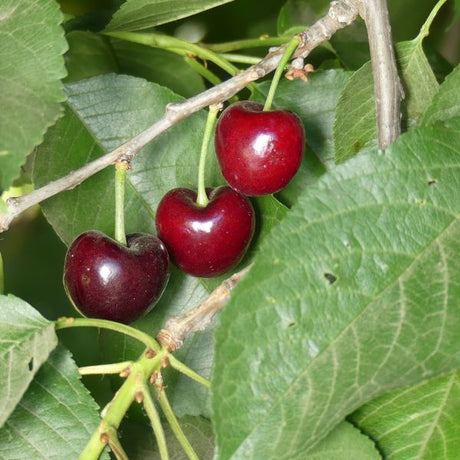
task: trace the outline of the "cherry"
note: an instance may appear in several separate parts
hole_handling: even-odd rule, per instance
[[[64,268],[64,285],[67,293],[76,308],[85,316],[111,320],[129,324],[151,309],[164,290],[169,277],[169,255],[163,243],[155,236],[143,233],[127,235],[127,247],[98,231],[87,231],[76,238],[67,251]]]
[[[298,116],[291,112],[284,110],[263,111],[263,106],[259,103],[247,101],[239,101],[229,106],[222,114],[216,126],[215,145],[217,156],[223,175],[231,187],[243,194],[256,196],[275,193],[286,186],[300,167],[305,145],[305,137],[303,125]]]
[[[253,234],[255,221],[253,208],[248,198],[227,186],[206,190],[210,202],[205,206],[201,206],[196,203],[197,193],[192,190],[184,188],[177,188],[170,191],[162,198],[157,209],[156,222],[158,235],[164,242],[177,266],[187,273],[199,277],[210,277],[220,275],[236,265],[240,261],[248,246]]]

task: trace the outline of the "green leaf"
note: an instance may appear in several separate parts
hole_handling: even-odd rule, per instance
[[[138,78],[118,75],[105,75],[67,85],[68,99],[65,116],[49,131],[44,143],[38,150],[35,161],[34,182],[39,186],[59,177],[122,144],[161,118],[168,103],[183,100],[168,89]],[[144,148],[132,161],[132,169],[128,174],[125,209],[127,233],[143,231],[154,232],[154,215],[158,202],[169,189],[178,186],[195,186],[201,141],[206,115],[200,111],[162,134]],[[43,204],[44,213],[62,239],[68,244],[81,232],[94,228],[112,235],[114,226],[114,168],[107,168],[84,182],[74,190],[62,193]],[[210,154],[207,184],[212,185],[223,183],[214,158]]]
[[[162,85],[166,86],[176,93],[185,97],[190,97],[205,90],[205,86],[202,77],[186,63],[183,57],[167,51],[122,40],[118,40],[112,39],[112,44],[121,72],[146,79]]]
[[[409,126],[413,126],[419,123],[421,117],[438,89],[438,84],[436,78],[424,53],[422,45],[422,38],[418,38],[411,41],[397,43],[396,48],[397,57],[401,70],[402,84],[403,84],[405,95],[403,102],[403,107],[406,112],[405,117]]]
[[[212,407],[220,459],[259,458],[304,458],[300,453],[313,446],[347,415],[365,402],[390,389],[410,385],[460,366],[460,311],[457,307],[459,294],[458,276],[460,182],[459,169],[460,124],[455,131],[430,127],[418,128],[402,136],[384,153],[375,152],[357,157],[327,173],[305,192],[287,216],[262,244],[252,270],[234,291],[230,302],[222,312],[216,336],[216,353],[213,371]]]
[[[130,460],[161,460],[160,454],[156,448],[156,445],[151,428],[144,424],[136,423],[124,423],[122,426],[122,434],[121,441]],[[200,460],[212,460],[214,457],[214,442],[211,424],[208,420],[202,417],[184,417],[179,419],[179,423],[187,438],[191,444]],[[165,435],[169,453],[169,457],[174,460],[187,460],[188,458],[169,426],[170,425],[164,424]]]
[[[419,385],[388,393],[368,403],[352,415],[352,421],[362,430],[373,438],[381,449],[387,459],[404,460],[426,458],[437,458],[454,459],[460,451],[460,426],[458,422],[460,415],[460,374],[458,371],[449,375],[423,382]]]
[[[443,84],[439,88],[439,90],[433,98],[430,105],[427,108],[422,120],[422,124],[433,124],[439,122],[449,125],[451,121],[454,121],[460,117],[460,65],[458,65],[446,78]]]
[[[97,427],[100,420],[97,405],[81,382],[78,370],[68,351],[62,347],[58,347],[50,356],[37,373],[24,396],[0,432],[0,459],[31,459],[56,460],[66,458],[77,458],[84,448],[92,433]],[[108,454],[104,453],[101,458],[108,459]]]
[[[55,122],[61,112],[60,103],[65,99],[60,79],[65,76],[64,60],[62,56],[67,47],[61,27],[62,17],[56,2],[52,0],[26,0],[19,2],[15,0],[3,0],[0,5],[0,103],[1,111],[0,134],[0,189],[7,189],[20,174],[20,167],[34,147],[40,143],[47,128]]]
[[[0,297],[0,367],[0,425],[1,427],[22,397],[37,371],[57,344],[57,340],[53,323],[45,319],[32,307],[22,300],[13,296],[1,296]]]
[[[227,3],[232,0],[189,0],[186,2],[179,0],[127,0],[114,15],[106,29],[111,31],[118,30],[133,31],[147,29],[193,15],[201,12]]]
[[[371,62],[367,62],[364,66],[354,73],[340,97],[337,107],[334,129],[334,141],[336,153],[335,162],[340,163],[345,161],[362,151],[366,151],[377,146],[375,99]],[[410,126],[418,124],[423,113],[438,89],[438,84],[422,48],[422,38],[396,44],[397,55],[405,96],[402,106],[405,123]]]
[[[100,35],[89,31],[81,31],[77,30],[67,34],[67,40],[69,45],[69,49],[65,56],[68,75],[65,81],[70,82],[76,81],[102,74],[114,72],[118,72],[118,65],[113,52],[107,39]]]
[[[376,117],[373,80],[371,64],[372,63],[368,62],[354,73],[348,82],[340,96],[337,106],[334,127],[335,163],[341,163],[352,157],[365,148],[375,148],[376,144]]]
[[[351,425],[350,423],[342,422],[325,438],[314,448],[306,454],[303,458],[308,458],[308,460],[347,460],[351,459],[368,460],[377,460],[382,458],[375,446],[374,442]]]

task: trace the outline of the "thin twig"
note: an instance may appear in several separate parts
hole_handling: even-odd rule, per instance
[[[209,89],[193,97],[178,103],[169,104],[166,108],[165,115],[144,131],[114,150],[106,154],[61,178],[54,181],[26,195],[10,198],[7,202],[7,212],[0,214],[0,232],[7,230],[13,220],[25,210],[63,191],[74,188],[86,179],[119,160],[131,161],[134,156],[147,144],[166,130],[197,111],[210,105],[224,102],[253,82],[265,76],[276,68],[286,47],[282,46],[271,52],[257,64],[224,82]],[[356,5],[358,0],[341,0],[332,2],[327,15],[319,20],[302,34],[303,39],[294,57],[305,57],[315,48],[330,38],[336,31],[345,27],[354,21],[358,13]]]
[[[160,417],[157,411],[151,395],[150,390],[143,381],[143,404],[148,417],[149,417],[151,424],[157,443],[158,449],[160,456],[160,460],[169,460],[169,456],[165,434],[161,422]]]
[[[177,317],[172,318],[167,321],[164,328],[160,330],[157,336],[157,341],[171,352],[176,350],[182,347],[185,337],[192,332],[201,331],[207,328],[216,314],[224,307],[228,300],[233,289],[243,278],[248,272],[252,265],[250,265],[222,282],[201,304],[189,311]]]
[[[116,374],[129,375],[129,370],[133,363],[132,361],[126,361],[122,362],[112,363],[109,364],[95,365],[79,367],[79,374],[83,376],[84,375],[111,374]]]
[[[387,4],[387,0],[362,0],[363,10],[362,14],[367,28],[374,82],[374,87],[376,106],[378,140],[379,148],[383,149],[388,147],[399,135],[401,131],[400,124],[400,104],[403,97],[403,91],[397,70]]]
[[[155,385],[155,389],[157,396],[157,400],[162,410],[164,415],[168,422],[176,438],[182,447],[189,460],[200,460],[189,441],[185,435],[173,411],[166,394],[162,379],[161,373],[159,373]]]

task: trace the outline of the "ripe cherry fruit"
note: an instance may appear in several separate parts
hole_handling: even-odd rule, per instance
[[[129,324],[151,309],[158,300],[165,289],[169,276],[169,256],[165,246],[157,237],[143,233],[136,233],[127,236],[127,247],[98,231],[87,231],[76,238],[67,251],[64,268],[64,286],[69,297],[76,308],[85,316],[116,321]]]
[[[187,273],[199,277],[210,277],[220,275],[236,265],[242,258],[249,244],[253,234],[255,221],[253,208],[248,198],[226,186],[206,190],[210,202],[205,206],[201,206],[196,203],[197,195],[195,191],[184,188],[179,188],[169,191],[162,199],[158,207],[156,217],[156,225],[159,238],[164,242],[177,266]]]
[[[255,196],[275,193],[285,187],[293,177],[299,168],[305,148],[305,137],[303,125],[298,116],[291,112],[284,110],[263,111],[263,105],[255,102],[245,101],[239,101],[229,106],[222,114],[217,123],[215,138],[215,147],[219,164],[225,178],[231,187],[243,194]]]

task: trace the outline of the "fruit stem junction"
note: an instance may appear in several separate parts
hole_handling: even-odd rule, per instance
[[[209,108],[201,149],[198,174],[198,188],[196,204],[201,207],[206,207],[209,201],[206,191],[204,176],[205,176],[205,172],[206,158],[209,147],[209,143],[212,135],[217,116],[217,114],[221,107],[220,103],[219,105],[210,105]]]
[[[285,67],[289,60],[301,41],[301,36],[297,35],[290,40],[286,46],[285,50],[277,67],[271,83],[267,97],[264,106],[263,111],[267,111],[271,109],[271,108],[278,84]]]

